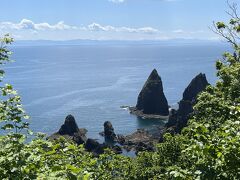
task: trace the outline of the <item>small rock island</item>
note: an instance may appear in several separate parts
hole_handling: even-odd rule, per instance
[[[75,120],[74,116],[70,115],[68,115],[65,119],[64,123],[59,130],[59,131],[53,134],[49,137],[50,140],[54,140],[57,139],[62,136],[69,140],[72,140],[78,144],[82,144],[86,142],[87,141],[87,137],[86,136],[87,130],[84,128],[78,128],[78,126]]]
[[[136,107],[130,107],[129,109],[131,113],[136,115],[145,119],[151,118],[152,119],[168,119],[169,113],[169,109],[168,102],[163,91],[163,87],[161,78],[158,74],[157,70],[155,68],[151,73],[144,85],[138,97],[137,103]]]

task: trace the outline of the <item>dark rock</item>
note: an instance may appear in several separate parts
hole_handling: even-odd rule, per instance
[[[65,120],[64,124],[61,127],[58,132],[61,135],[69,135],[71,136],[75,134],[73,133],[78,133],[79,129],[76,123],[75,119],[72,115],[68,115]]]
[[[100,143],[98,142],[96,141],[98,140],[90,139],[91,138],[87,139],[85,146],[86,150],[91,151],[95,150],[96,149],[100,146]]]
[[[106,140],[115,141],[117,137],[114,131],[114,129],[111,123],[112,122],[106,121],[104,124],[104,132],[105,138]]]
[[[164,142],[164,138],[163,134],[164,133],[160,134],[159,141],[157,142],[162,143]]]
[[[158,141],[159,135],[156,137],[152,136],[147,130],[143,129],[138,129],[137,131],[131,134],[124,137],[118,138],[118,142],[119,142],[126,151],[130,151],[132,150],[137,152],[140,151],[144,151],[144,150],[148,151],[152,151],[154,146],[153,147],[153,143],[157,143]],[[121,144],[119,141],[120,138],[122,140]]]
[[[191,113],[193,112],[193,102],[182,100],[179,102],[179,106],[178,113],[177,111],[178,116],[182,117],[186,117]]]
[[[121,154],[122,152],[122,148],[120,146],[116,145],[108,145],[104,143],[105,144],[100,144],[97,140],[93,139],[91,139],[89,138],[85,144],[85,149],[90,152],[94,153],[95,155],[99,155],[104,153],[104,149],[108,148],[110,149],[117,154]]]
[[[174,109],[171,109],[170,112],[170,114],[168,122],[166,124],[167,127],[175,126],[177,124],[178,116],[178,111]]]
[[[193,107],[196,102],[197,97],[200,92],[204,91],[209,84],[206,78],[205,74],[200,73],[193,79],[185,90],[183,94],[183,98],[182,99],[179,103],[179,108],[176,112],[176,110],[171,111],[168,122],[165,126],[167,128],[175,129],[173,130],[177,133],[180,133],[183,128],[187,126],[188,120],[191,115],[193,112]]]
[[[183,94],[183,99],[181,100],[186,101],[195,101],[197,97],[198,94],[204,90],[205,90],[205,89],[209,84],[206,78],[205,74],[199,73],[201,74],[199,74],[193,79],[185,90]]]
[[[150,133],[147,130],[143,129],[138,129],[137,131],[131,134],[126,136],[125,139],[125,143],[127,142],[129,144],[138,144],[140,142],[147,142],[151,141],[152,137]]]
[[[138,97],[136,108],[141,111],[145,114],[154,114],[158,115],[167,116],[169,115],[168,103],[163,91],[163,88],[162,81],[156,70],[157,69],[154,69],[148,78],[143,87]]]
[[[85,149],[90,152],[92,152],[96,155],[98,155],[104,153],[104,149],[107,147],[103,144],[100,144],[97,140],[91,139],[87,139],[85,146]]]
[[[122,135],[118,134],[117,136],[117,140],[119,144],[123,145],[125,142],[125,137]]]
[[[136,153],[143,151],[154,151],[154,145],[150,143],[147,143],[139,142],[136,147]]]
[[[154,114],[144,114],[142,110],[139,110],[135,107],[129,107],[129,109],[130,113],[135,115],[143,119],[152,119],[161,120],[168,119],[169,117],[168,115],[166,116]]]
[[[68,115],[65,120],[64,124],[61,127],[58,132],[51,135],[48,139],[52,140],[57,139],[61,136],[63,136],[65,139],[73,141],[77,143],[78,144],[82,144],[86,142],[87,138],[86,136],[87,130],[82,128],[83,129],[79,129],[77,124],[76,123],[75,119],[72,115]]]
[[[85,134],[81,133],[81,131],[78,132],[80,133],[75,133],[73,136],[72,140],[78,144],[82,144],[86,142],[87,138]]]
[[[113,152],[115,152],[117,154],[121,154],[122,152],[122,148],[118,145],[114,145],[112,148]]]
[[[187,126],[188,120],[191,115],[193,112],[193,106],[195,101],[191,102],[190,101],[186,101],[182,100],[183,101],[180,101],[179,105],[179,109],[177,115],[178,113],[178,117],[176,125],[176,132],[179,133],[182,129],[183,128]]]

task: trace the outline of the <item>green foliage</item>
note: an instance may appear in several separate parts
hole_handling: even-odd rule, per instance
[[[216,24],[218,29],[222,29],[226,28],[226,25],[222,22],[217,22]]]
[[[0,136],[0,179],[80,179],[84,180],[91,179],[103,180],[108,179],[135,179],[139,180],[154,179],[240,179],[240,46],[238,42],[240,29],[240,20],[237,15],[235,6],[229,6],[232,11],[231,18],[228,24],[221,22],[215,24],[216,32],[233,45],[233,53],[225,52],[222,59],[216,62],[217,75],[219,79],[215,86],[211,86],[207,87],[206,91],[200,94],[194,108],[195,112],[194,116],[190,121],[187,128],[183,130],[182,134],[173,136],[169,134],[165,134],[163,143],[156,144],[156,152],[141,152],[136,158],[132,158],[121,155],[117,155],[108,150],[103,154],[98,157],[96,157],[84,150],[83,146],[79,146],[62,138],[56,141],[48,141],[43,134],[37,134],[31,142],[26,142],[26,138],[29,132],[27,119],[28,119],[22,107],[20,97],[10,84],[0,85],[0,121],[2,128],[7,134]],[[0,66],[9,61],[10,52],[5,46],[13,41],[8,34],[1,39],[0,56]],[[4,70],[0,70],[1,84]]]

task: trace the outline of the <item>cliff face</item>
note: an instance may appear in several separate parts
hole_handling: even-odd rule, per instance
[[[209,84],[206,78],[205,74],[200,73],[194,78],[192,80],[188,86],[185,90],[183,94],[183,98],[182,99],[179,103],[179,108],[177,111],[173,111],[170,116],[169,119],[168,123],[166,125],[167,128],[172,127],[174,127],[175,131],[175,132],[179,133],[182,129],[183,128],[187,125],[189,117],[193,112],[193,107],[196,102],[197,96],[200,92],[204,91],[205,89]]]
[[[169,115],[168,104],[167,100],[164,94],[163,89],[162,81],[155,68],[151,73],[144,85],[138,97],[136,108],[141,111],[145,114],[152,114],[165,116]]]

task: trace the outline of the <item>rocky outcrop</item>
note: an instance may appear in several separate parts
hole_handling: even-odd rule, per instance
[[[205,89],[209,84],[206,78],[205,74],[200,73],[193,79],[185,90],[183,94],[183,98],[182,99],[179,103],[179,109],[177,110],[171,110],[169,118],[168,123],[166,123],[166,128],[174,128],[176,133],[179,133],[187,124],[189,117],[193,112],[193,107],[196,102],[197,96],[200,92],[204,91]]]
[[[85,144],[85,149],[90,152],[92,152],[97,155],[97,154],[101,154],[104,153],[104,148],[107,148],[102,144],[100,144],[97,140],[91,139],[90,138],[88,139],[87,140]]]
[[[95,153],[93,154],[99,156],[97,155],[104,153],[104,150],[108,148],[110,149],[117,154],[121,154],[122,152],[122,148],[120,146],[116,145],[112,145],[104,144],[106,143],[100,144],[97,140],[91,139],[89,138],[85,144],[85,149],[90,152]]]
[[[136,154],[141,151],[153,151],[154,149],[154,143],[157,143],[158,141],[158,136],[156,137],[151,134],[146,130],[142,129],[138,129],[137,131],[131,134],[126,136],[120,135],[118,137],[118,143],[122,145],[125,150],[130,151],[135,151],[136,153]]]
[[[65,137],[67,140],[71,140],[77,143],[78,144],[82,144],[86,142],[87,138],[86,136],[87,130],[82,128],[83,129],[79,129],[77,124],[76,123],[75,119],[72,115],[68,115],[66,118],[64,123],[59,130],[59,131],[50,136],[49,139],[54,140],[54,139],[58,139],[61,136]]]
[[[122,149],[120,146],[112,144],[100,143],[97,140],[93,139],[87,139],[86,135],[87,131],[88,130],[79,128],[76,122],[74,117],[72,115],[68,115],[65,120],[64,124],[61,127],[58,132],[55,133],[48,137],[49,140],[55,140],[61,137],[61,136],[65,138],[67,140],[72,141],[78,144],[84,144],[85,149],[90,152],[97,156],[100,154],[104,153],[104,149],[108,148],[113,150],[112,151],[118,154],[122,153]],[[108,138],[116,140],[116,135],[113,128],[111,123],[108,121],[104,123],[104,132]]]
[[[121,153],[122,152],[122,148],[126,150],[127,151],[135,151],[136,155],[139,151],[153,151],[154,149],[153,143],[158,141],[158,139],[159,135],[155,136],[154,136],[148,132],[149,131],[143,129],[139,129],[131,134],[125,136],[120,134],[116,135],[114,132],[114,129],[111,123],[112,122],[106,121],[104,124],[104,132],[98,133],[101,135],[105,137],[105,141],[104,146],[105,146],[113,150],[113,152],[117,153]],[[90,144],[94,144],[88,140],[86,144],[86,149],[96,152],[95,148],[100,149],[95,147],[101,147],[101,144],[100,144],[96,142],[94,143],[96,145],[92,145]],[[117,144],[121,145],[122,146],[118,146]],[[89,147],[91,147],[93,148],[89,148]]]
[[[72,115],[68,115],[65,120],[64,124],[61,127],[58,132],[61,135],[68,135],[73,136],[74,134],[79,132],[79,129],[77,124],[76,123],[75,119]]]
[[[117,137],[114,131],[114,129],[111,122],[110,121],[106,121],[104,124],[104,136],[106,141],[115,141]]]
[[[162,116],[168,116],[169,114],[169,109],[168,102],[165,96],[163,91],[163,87],[161,78],[158,74],[156,69],[154,69],[151,73],[144,85],[138,97],[137,104],[135,108],[130,108],[130,111],[135,114],[139,116],[147,118],[151,118],[151,115],[156,118],[157,118],[157,116],[161,117]]]

